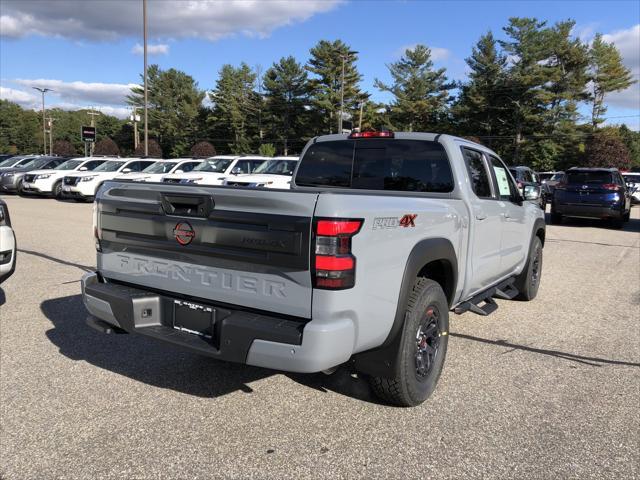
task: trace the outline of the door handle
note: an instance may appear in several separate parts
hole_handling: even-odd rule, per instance
[[[507,219],[511,218],[512,217],[508,214],[510,213],[504,213],[504,218]]]
[[[481,221],[486,219],[487,218],[486,214],[476,214],[475,217],[477,220]]]

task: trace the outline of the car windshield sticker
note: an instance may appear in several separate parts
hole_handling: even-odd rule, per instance
[[[508,178],[505,169],[501,167],[494,166],[494,169],[499,189],[500,196],[510,196],[510,190]]]

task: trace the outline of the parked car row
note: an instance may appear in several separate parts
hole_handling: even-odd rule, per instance
[[[142,182],[155,182],[208,185],[219,185],[272,188],[289,188],[298,157],[267,157],[251,155],[237,156],[220,155],[204,159],[182,158],[162,160],[144,158],[88,157],[71,158],[52,156],[25,156],[8,158],[0,163],[0,191],[25,195],[41,195],[81,200],[94,198],[97,192],[106,181],[115,179]]]

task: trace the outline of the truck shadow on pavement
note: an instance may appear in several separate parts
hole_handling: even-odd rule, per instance
[[[38,257],[57,263],[63,265],[76,267],[86,272],[95,271],[95,267],[92,267],[75,263],[57,258],[40,252],[22,249],[18,249],[18,252],[21,253]]]
[[[452,337],[498,346],[509,348],[510,349],[502,353],[509,353],[516,350],[546,355],[555,357],[570,361],[592,366],[597,367],[608,365],[614,365],[640,367],[640,363],[615,360],[597,357],[593,357],[574,354],[556,350],[544,349],[527,346],[511,343],[505,340],[494,340],[477,337],[465,334],[451,332],[448,334]]]
[[[200,397],[218,397],[238,390],[247,393],[253,392],[248,383],[273,375],[275,372],[264,369],[223,362],[207,357],[190,353],[166,343],[133,334],[102,334],[94,330],[85,323],[87,312],[82,302],[81,294],[43,301],[41,305],[42,312],[52,323],[54,328],[47,331],[46,335],[62,354],[74,361],[85,361],[98,367],[156,387],[165,388]]]
[[[253,389],[246,384],[281,373],[266,369],[221,361],[188,352],[172,345],[139,335],[131,334],[119,334],[105,335],[94,330],[84,323],[87,313],[80,294],[43,301],[40,309],[55,327],[46,332],[48,339],[59,348],[60,353],[75,361],[85,361],[98,367],[152,386],[169,389],[196,396],[213,398],[237,391],[253,394]],[[293,381],[318,391],[332,391],[348,396],[377,403],[370,393],[366,381],[356,378],[342,368],[334,375],[315,374],[311,375],[285,374]]]

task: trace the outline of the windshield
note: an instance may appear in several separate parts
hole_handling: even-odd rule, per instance
[[[612,178],[611,173],[604,171],[578,171],[574,172],[567,172],[567,184],[601,184],[612,183]]]
[[[296,165],[298,161],[292,160],[267,160],[258,166],[252,173],[255,174],[269,174],[291,176]]]
[[[225,172],[228,167],[232,161],[231,159],[212,159],[210,160],[205,160],[195,167],[192,171],[210,172],[214,172],[221,173]]]
[[[0,162],[0,168],[5,167],[10,167],[19,162],[20,160],[21,159],[12,158],[8,158]]]
[[[557,181],[557,182],[561,181],[564,175],[564,172],[560,172],[553,174],[553,175],[550,180],[553,181]]]
[[[99,166],[92,171],[97,172],[112,172],[116,171],[121,167],[123,166],[125,162],[121,161],[107,161]]]
[[[32,168],[44,163],[42,158],[33,158],[29,159],[25,159],[25,161],[17,163],[19,164],[14,165],[14,167],[25,168]]]
[[[83,160],[68,160],[53,169],[57,170],[73,170],[83,163]]]
[[[178,162],[157,162],[145,168],[142,172],[155,174],[158,173],[168,173]]]
[[[622,175],[625,182],[626,183],[640,183],[640,175],[624,175],[625,174]]]

